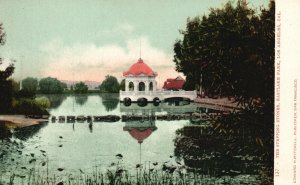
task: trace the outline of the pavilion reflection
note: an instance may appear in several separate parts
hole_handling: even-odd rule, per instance
[[[141,107],[136,104],[131,104],[130,106],[126,106],[122,104],[121,103],[120,108],[121,113],[127,115],[142,116],[147,119],[137,120],[126,120],[125,125],[122,130],[128,132],[131,137],[136,140],[139,148],[139,162],[141,165],[142,161],[142,145],[144,141],[145,140],[151,136],[157,129],[155,122],[155,114],[156,112],[160,112],[161,110],[160,106],[156,106],[152,104],[147,104],[147,106],[145,106]]]

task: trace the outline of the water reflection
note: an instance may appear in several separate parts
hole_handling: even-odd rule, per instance
[[[90,133],[93,133],[93,123],[91,121],[89,124],[89,129]]]
[[[254,152],[257,148],[257,146],[249,144],[248,137],[245,135],[238,135],[232,136],[229,134],[219,134],[214,132],[214,128],[211,126],[201,126],[189,125],[177,130],[176,133],[176,137],[174,141],[175,149],[174,151],[177,158],[183,159],[185,164],[191,169],[195,170],[201,174],[217,176],[228,175],[234,176],[241,174],[247,174],[249,175],[258,174],[258,167],[262,165],[262,162],[260,157],[254,154]],[[247,149],[245,153],[245,148]]]
[[[58,108],[67,97],[67,95],[63,94],[58,94],[52,95],[48,94],[46,95],[42,95],[40,96],[44,96],[48,98],[50,102],[50,109],[54,109]]]
[[[83,106],[87,101],[88,99],[88,95],[84,94],[79,94],[81,95],[74,95],[76,104]]]
[[[155,112],[159,113],[160,112],[164,112],[168,114],[181,114],[197,112],[198,108],[199,107],[195,104],[181,105],[180,104],[178,105],[174,103],[167,102],[163,102],[158,105],[154,105],[153,103],[150,103],[145,106],[139,106],[138,104],[134,103],[129,106],[125,106],[122,102],[120,105],[120,111],[131,114],[129,113],[148,113]]]
[[[10,129],[6,126],[5,122],[1,121],[0,122],[0,139],[10,138],[12,136],[12,132],[11,129]]]
[[[40,131],[40,129],[44,127],[48,123],[44,123],[30,126],[21,128],[16,128],[15,124],[13,123],[0,122],[0,167],[1,165],[0,172],[0,185],[3,175],[5,178],[5,174],[9,176],[13,173],[16,174],[21,173],[22,170],[27,169],[30,164],[37,160],[35,155],[33,153],[29,155],[26,151],[26,146],[25,144],[29,138],[32,138],[37,135]]]
[[[158,128],[155,125],[155,120],[150,119],[154,115],[148,115],[150,118],[149,120],[145,121],[129,121],[125,122],[125,127],[124,125],[123,130],[129,133],[132,138],[136,140],[139,146],[139,164],[142,164],[142,145],[144,140],[145,140],[152,135],[151,134]]]
[[[22,140],[26,140],[32,137],[37,134],[40,130],[42,128],[46,125],[47,125],[47,122],[42,123],[25,127],[19,128],[16,127],[14,123],[8,122],[2,122],[1,120],[0,125],[0,139],[6,139],[14,137],[15,138]]]
[[[14,129],[13,136],[21,140],[26,140],[32,137],[37,134],[40,130],[40,129],[44,127],[48,124],[46,121],[45,123],[41,123],[36,125],[28,126],[29,127],[18,128]]]
[[[133,104],[127,107],[120,103],[120,109],[117,109],[119,103],[117,96],[107,94],[83,96],[79,97],[82,106],[78,106],[76,114],[70,111],[73,102],[77,104],[75,96],[69,97],[59,108],[54,111],[54,115],[81,115],[88,116],[107,115],[107,111],[114,111],[111,115],[121,116],[126,115],[140,116],[146,119],[132,120],[128,119],[125,123],[120,121],[109,123],[98,122],[72,123],[54,123],[39,125],[21,129],[9,128],[0,123],[0,134],[1,138],[16,139],[19,143],[23,142],[27,150],[17,151],[12,147],[19,144],[11,144],[7,147],[18,156],[20,151],[23,158],[18,160],[25,163],[21,165],[28,167],[32,152],[36,158],[41,158],[48,157],[53,166],[48,168],[55,171],[62,163],[66,168],[66,173],[72,173],[80,168],[88,168],[94,165],[95,161],[102,166],[109,165],[115,158],[116,153],[124,156],[123,161],[126,166],[126,170],[132,168],[136,170],[136,164],[139,163],[146,167],[145,163],[149,162],[148,168],[154,168],[158,170],[165,169],[173,170],[186,167],[188,171],[196,172],[209,179],[211,178],[230,175],[236,177],[240,174],[247,174],[247,177],[253,174],[257,175],[262,163],[260,157],[255,151],[257,146],[252,145],[248,142],[250,133],[242,132],[239,134],[233,135],[222,133],[215,133],[215,128],[209,123],[203,124],[203,120],[198,120],[197,126],[194,124],[197,120],[190,119],[168,121],[165,119],[158,119],[159,116],[170,114],[182,114],[189,115],[192,113],[204,113],[217,112],[210,109],[200,107],[196,104],[171,103],[163,102],[156,106],[151,103],[144,107]],[[14,171],[8,168],[15,167],[20,168],[20,165],[9,163],[11,159],[18,159],[10,154],[5,153],[4,158],[7,164],[0,160],[1,167],[4,165],[7,171]],[[4,148],[0,142],[0,156]],[[41,129],[47,124],[42,133]],[[65,99],[60,97],[61,102]],[[44,154],[40,151],[46,151]]]
[[[99,95],[102,99],[102,104],[105,108],[107,112],[114,111],[112,110],[116,109],[119,103],[119,96],[118,94],[108,93],[102,93]]]

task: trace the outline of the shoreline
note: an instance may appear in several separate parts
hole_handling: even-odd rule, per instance
[[[0,125],[1,123],[2,122],[12,128],[20,128],[35,125],[40,124],[44,122],[48,122],[49,120],[50,119],[41,118],[37,119],[25,117],[25,115],[0,115]],[[228,98],[215,99],[209,98],[202,98],[198,97],[193,101],[199,105],[203,105],[203,107],[214,109],[216,110],[231,111],[235,109],[239,109],[239,106],[231,100],[228,100]]]
[[[2,121],[5,124],[11,125],[9,126],[15,128],[20,128],[35,125],[40,124],[44,122],[48,122],[48,119],[40,119],[26,118],[25,115],[0,115],[0,125]]]
[[[202,98],[198,97],[193,101],[198,104],[203,105],[212,106],[206,108],[217,108],[214,106],[216,106],[225,110],[231,111],[235,109],[240,109],[241,107],[242,106],[238,106],[238,104],[232,100],[230,100],[227,98],[220,98],[216,99],[210,98]]]

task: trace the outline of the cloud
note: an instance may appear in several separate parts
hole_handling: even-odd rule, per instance
[[[143,60],[159,75],[157,79],[161,85],[166,78],[175,77],[179,74],[174,70],[175,65],[172,61],[172,55],[166,53],[159,49],[152,46],[146,37],[142,37],[138,39],[131,39],[126,42],[125,48],[115,44],[99,46],[93,44],[76,44],[71,46],[67,46],[57,39],[50,42],[42,48],[45,56],[44,60],[46,65],[42,73],[45,76],[51,76],[63,80],[79,80],[83,81],[87,80],[96,81],[103,81],[103,80],[107,74],[113,75],[119,78],[122,78],[122,72],[128,70],[129,67],[136,62],[140,54],[140,41],[142,47],[141,52]]]
[[[97,35],[100,37],[106,36],[105,37],[120,35],[123,37],[128,37],[134,32],[135,28],[131,24],[127,23],[121,23],[117,24],[111,29],[100,30]]]

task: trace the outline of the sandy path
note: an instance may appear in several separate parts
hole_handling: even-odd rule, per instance
[[[239,106],[235,103],[227,98],[214,99],[210,98],[199,98],[199,97],[195,99],[194,102],[202,104],[213,105],[222,107],[230,109],[239,108]]]
[[[10,125],[13,127],[25,127],[33,125],[40,124],[42,122],[46,122],[49,120],[47,119],[39,119],[25,118],[25,116],[23,115],[0,115],[0,121],[7,122],[9,122],[9,126]]]

